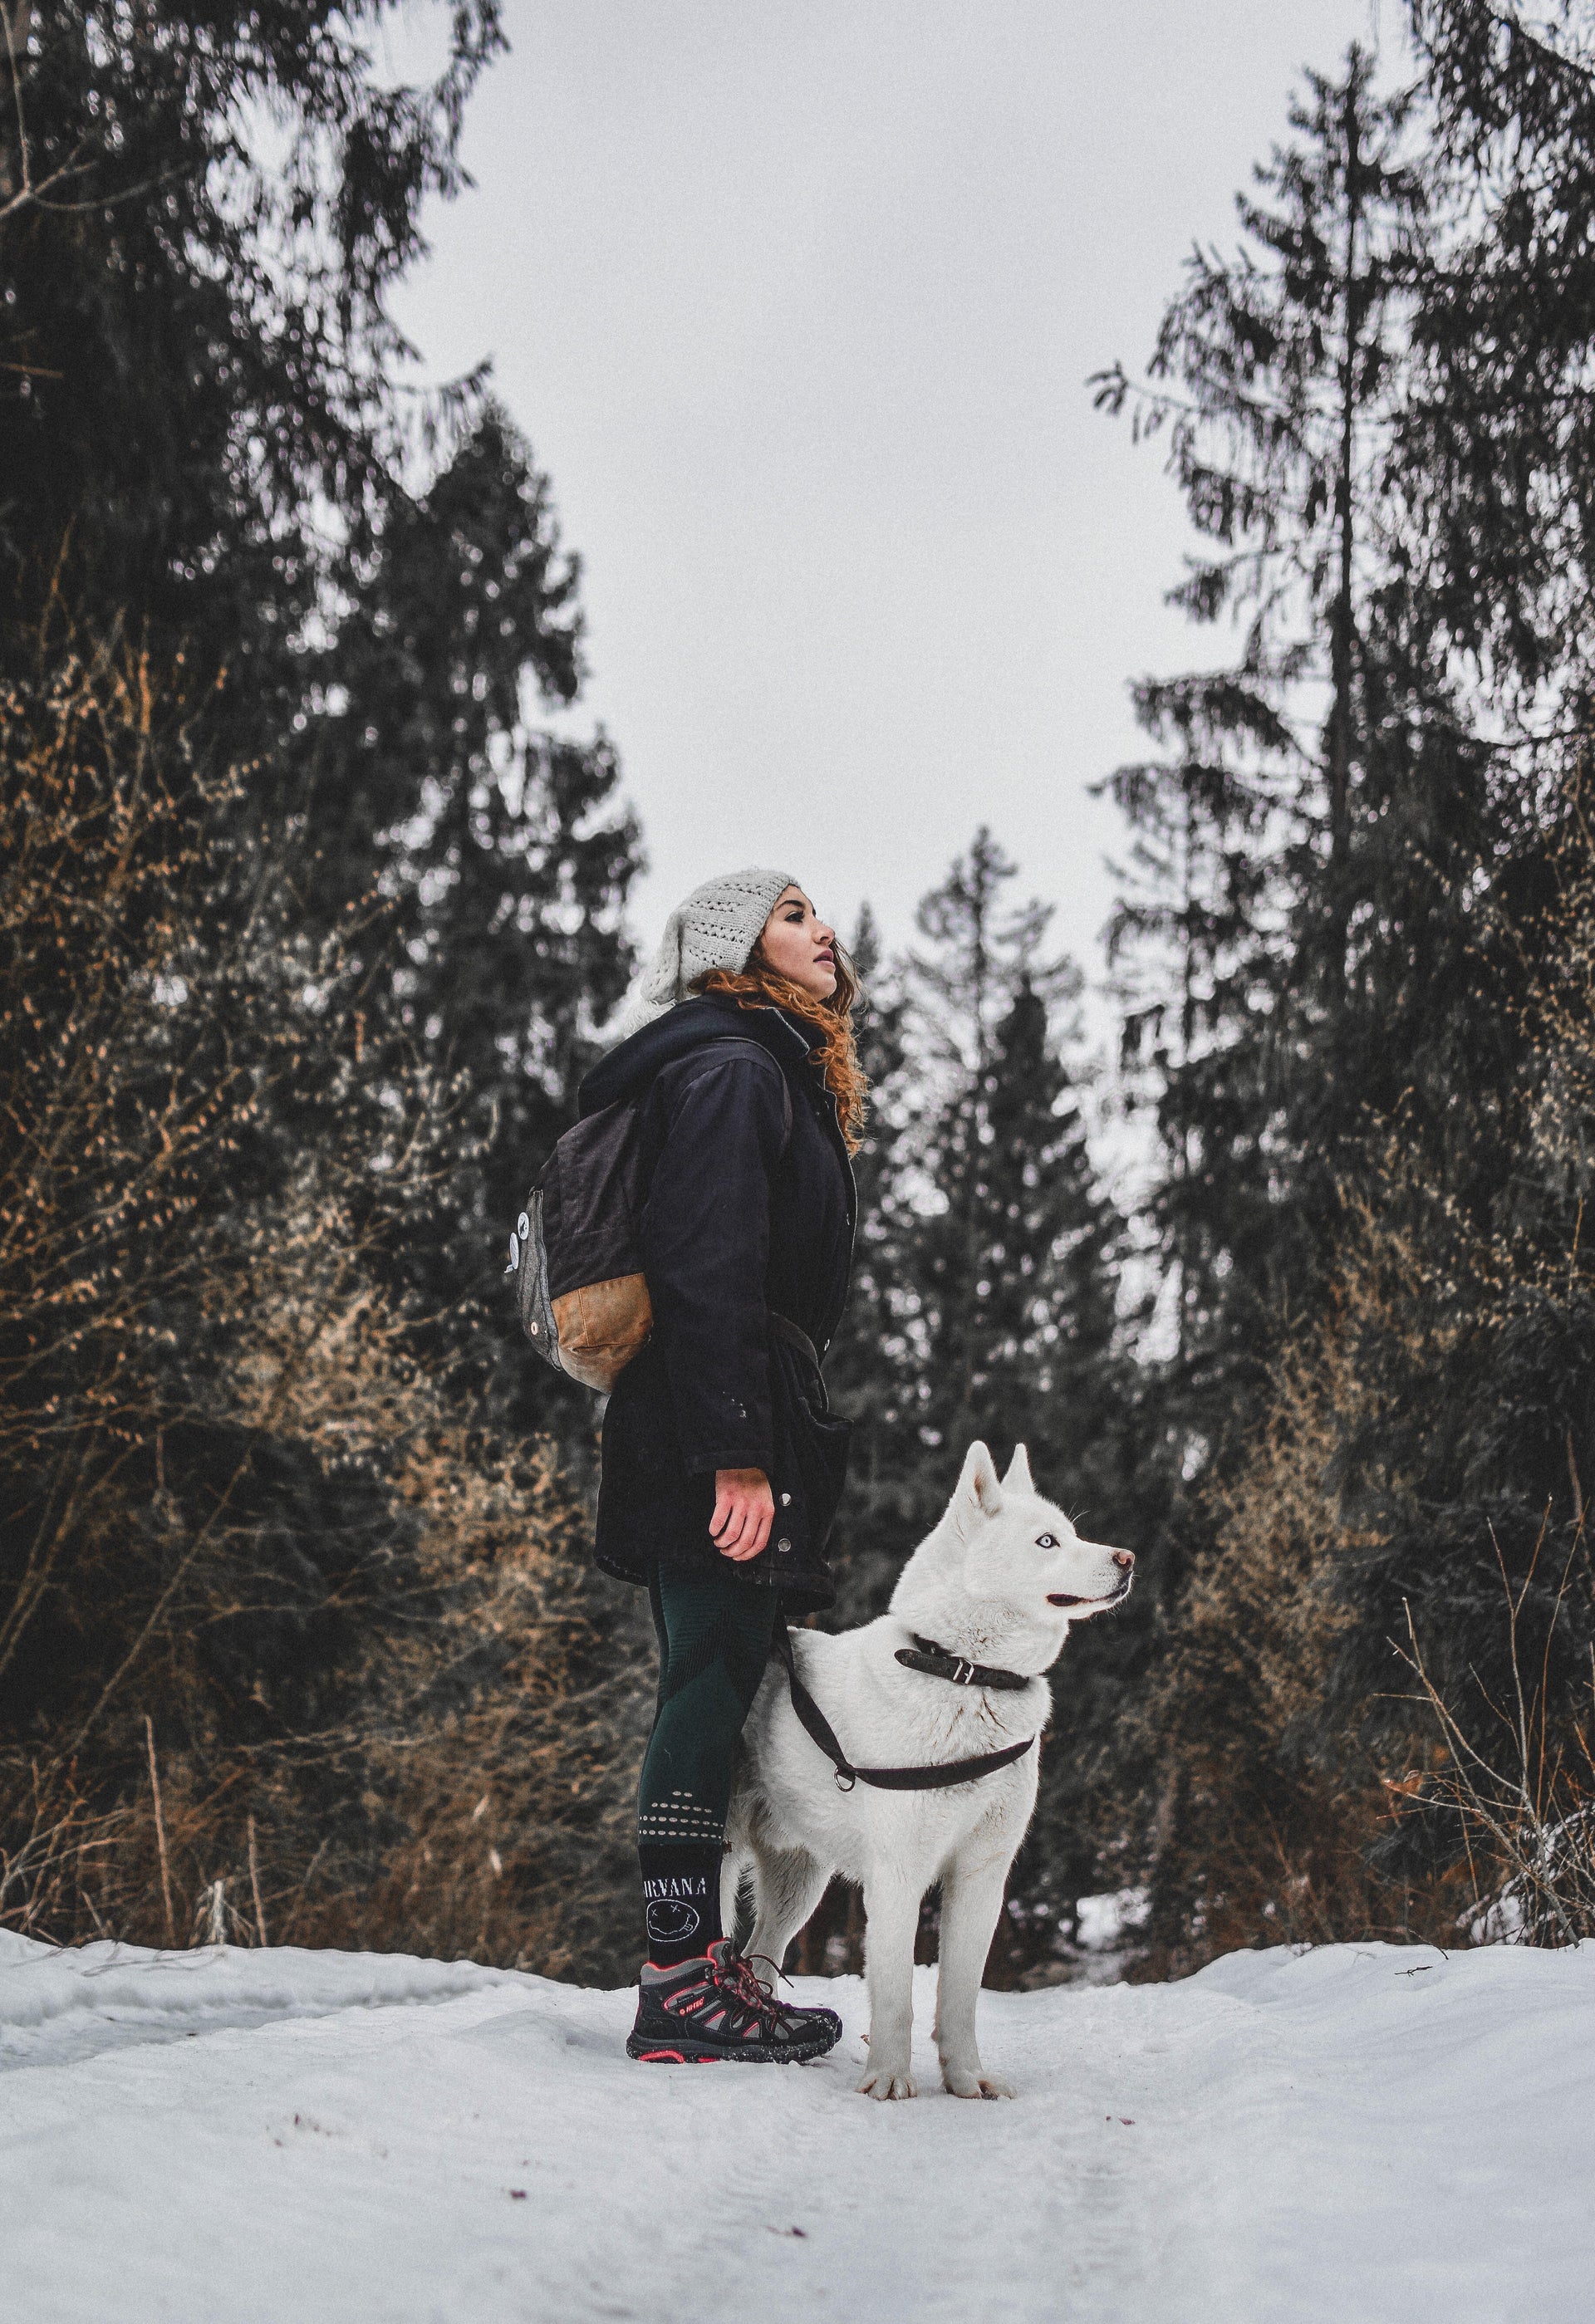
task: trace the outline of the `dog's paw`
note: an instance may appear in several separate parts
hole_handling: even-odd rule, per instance
[[[857,2086],[858,2092],[881,2101],[911,2098],[917,2095],[915,2085],[906,2066],[897,2070],[873,2061]]]
[[[964,2098],[1014,2098],[1017,2094],[1014,2086],[1002,2077],[986,2070],[958,2068],[943,2061],[943,2079],[945,2089],[952,2095]]]

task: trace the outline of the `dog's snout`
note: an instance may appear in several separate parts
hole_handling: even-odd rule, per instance
[[[1135,1563],[1134,1554],[1127,1550],[1121,1549],[1112,1552],[1112,1561],[1116,1566],[1128,1572]]]

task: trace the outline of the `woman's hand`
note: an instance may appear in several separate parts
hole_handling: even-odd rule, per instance
[[[716,1499],[710,1528],[712,1537],[722,1554],[736,1562],[745,1562],[758,1555],[767,1545],[773,1519],[774,1503],[770,1483],[761,1468],[720,1469],[715,1473]]]

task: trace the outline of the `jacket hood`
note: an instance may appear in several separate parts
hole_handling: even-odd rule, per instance
[[[788,1069],[807,1062],[813,1042],[809,1032],[772,1004],[747,1010],[728,996],[704,994],[680,1002],[619,1043],[584,1077],[577,1097],[583,1117],[640,1094],[664,1067],[698,1048],[730,1037],[755,1040]]]

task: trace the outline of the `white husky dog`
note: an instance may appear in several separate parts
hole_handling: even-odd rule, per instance
[[[871,2055],[860,2089],[883,2100],[911,2097],[912,1960],[922,1895],[941,1882],[940,1960],[936,2031],[945,2087],[957,2097],[1011,2098],[1011,2085],[982,2066],[976,2042],[976,2001],[1010,1865],[1034,1809],[1038,1780],[1037,1745],[997,1771],[941,1789],[840,1788],[832,1765],[793,1713],[784,1670],[773,1664],[746,1725],[728,1824],[722,1909],[729,1930],[742,1879],[752,1873],[756,1919],[747,1950],[779,1964],[835,1872],[863,1886]],[[907,1563],[885,1617],[840,1636],[799,1629],[793,1637],[798,1670],[854,1766],[921,1766],[983,1755],[1040,1735],[1051,1707],[1046,1673],[1060,1653],[1071,1625],[1122,1600],[1132,1584],[1132,1554],[1082,1540],[1060,1508],[1037,1494],[1022,1445],[1000,1481],[985,1443],[975,1443],[944,1517]],[[1001,1690],[905,1666],[898,1654],[919,1643],[946,1649],[948,1657],[1028,1676],[1028,1684]]]

